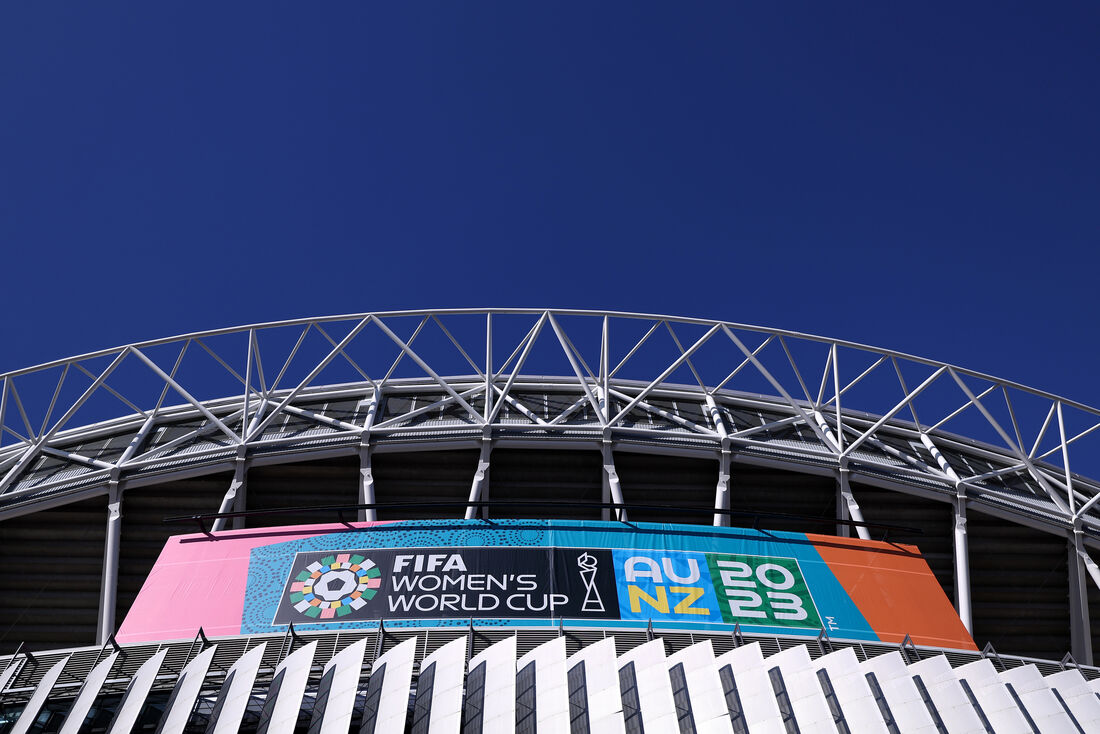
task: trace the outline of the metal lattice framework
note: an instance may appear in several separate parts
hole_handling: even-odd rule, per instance
[[[597,445],[603,453],[605,496],[617,503],[629,501],[617,479],[612,448],[714,456],[720,460],[714,508],[729,509],[731,460],[796,464],[836,474],[844,515],[863,520],[848,477],[952,502],[956,512],[956,546],[965,562],[965,516],[967,505],[1068,538],[1081,568],[1100,581],[1086,546],[1100,547],[1100,484],[1073,472],[1100,454],[1100,410],[1020,384],[940,362],[844,341],[729,322],[630,313],[529,309],[456,309],[370,313],[295,320],[203,332],[121,346],[0,375],[0,519],[105,493],[116,516],[120,492],[176,476],[234,468],[237,472],[220,510],[240,509],[235,496],[247,463],[293,461],[336,451],[359,450],[364,466],[360,501],[373,502],[370,453],[415,444],[481,447],[480,463],[471,483],[470,500],[480,499],[493,446],[555,443]],[[960,615],[970,627],[968,601],[959,598]],[[100,622],[108,632],[113,616]]]

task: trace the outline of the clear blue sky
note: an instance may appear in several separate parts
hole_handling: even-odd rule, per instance
[[[1100,5],[1082,0],[1048,4],[636,3],[7,3],[0,10],[0,224],[7,317],[0,322],[0,371],[135,340],[215,327],[308,315],[431,306],[562,306],[662,312],[763,324],[861,341],[961,364],[1099,405],[1096,276],[1100,239]]]

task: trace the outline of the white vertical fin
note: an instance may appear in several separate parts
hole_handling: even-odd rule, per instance
[[[109,730],[109,734],[129,734],[137,720],[145,704],[146,698],[154,683],[169,649],[164,647],[152,657],[144,662],[134,674],[127,688],[122,701],[112,720]]]
[[[322,692],[319,691],[318,704],[314,709],[309,731],[321,734],[346,734],[349,730],[368,640],[364,638],[349,646],[331,658],[322,671],[322,680],[327,688],[327,695],[321,704]]]
[[[67,657],[57,663],[43,676],[12,730],[10,734],[26,734],[35,722],[40,711],[49,694],[62,672],[70,657]]]
[[[236,661],[227,673],[214,710],[215,715],[207,729],[207,734],[234,734],[238,731],[249,701],[255,681],[267,645],[266,641],[247,652]]]
[[[293,734],[301,709],[303,696],[317,645],[316,640],[304,646],[285,658],[274,671],[272,684],[263,708],[257,734]]]
[[[484,679],[484,696],[481,706],[482,728],[483,734],[511,734],[515,731],[516,708],[516,637],[512,636],[494,644],[471,659],[469,665],[471,675],[481,664],[485,664]]]
[[[678,731],[676,711],[673,698],[664,648],[664,640],[655,639],[631,650],[618,658],[617,667],[621,674],[632,663],[636,684],[636,699],[640,708],[644,731]],[[624,719],[629,719],[630,713],[626,706],[626,691],[624,691]]]
[[[622,712],[622,702],[617,671],[615,640],[612,636],[585,647],[568,658],[566,665],[567,676],[579,665],[583,665],[585,689],[582,693],[588,719],[589,731],[604,734],[626,734]]]
[[[198,655],[185,666],[178,679],[156,734],[182,734],[188,722],[196,700],[200,692],[218,645],[213,645]]]
[[[566,641],[564,637],[557,637],[537,647],[522,657],[517,663],[517,674],[530,664],[535,664],[535,709],[536,727],[538,731],[569,731],[569,709],[566,673]]]

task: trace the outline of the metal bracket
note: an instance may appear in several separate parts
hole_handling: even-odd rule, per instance
[[[1002,672],[1008,669],[1007,668],[996,651],[992,643],[988,641],[981,651],[981,656],[986,659],[992,658],[998,665],[999,663]]]
[[[120,658],[124,659],[127,655],[126,651],[117,641],[113,632],[108,639],[108,643],[112,646],[114,652],[118,653]]]
[[[469,620],[468,635],[467,648],[466,663],[468,665],[473,656],[474,640],[474,627],[472,616]]]
[[[825,655],[825,645],[828,645],[829,653],[833,652],[833,647],[826,627],[822,626],[820,631],[816,639],[822,654]]]
[[[279,660],[281,661],[293,651],[294,643],[304,640],[294,629],[293,621],[288,626],[287,630],[280,645],[280,653]],[[290,641],[288,647],[287,643],[288,637]],[[286,652],[282,652],[285,646]]]
[[[905,636],[899,645],[899,651],[902,655],[907,665],[920,660],[919,653],[913,641],[907,632]],[[916,660],[911,660],[909,654],[908,650],[912,651],[913,656]]]
[[[376,660],[381,656],[386,632],[384,624],[384,618],[379,618],[377,636],[375,649],[374,660]]]
[[[25,643],[21,642],[14,653],[11,656],[0,673],[0,678],[2,678],[9,668],[14,664],[16,659]],[[37,667],[37,663],[29,652],[24,654],[26,659]]]

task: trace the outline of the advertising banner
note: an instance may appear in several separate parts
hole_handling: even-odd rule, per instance
[[[374,628],[383,619],[387,626],[494,625],[531,627],[558,624],[612,628],[663,628],[725,630],[738,623],[743,631],[816,636],[823,628],[834,638],[899,642],[908,633],[917,644],[972,650],[975,646],[924,560],[914,546],[796,533],[686,525],[538,520],[437,520],[263,529],[171,538],[121,628],[117,639],[127,642],[186,637],[201,625],[209,634],[242,634],[284,631],[291,622],[300,630]]]

